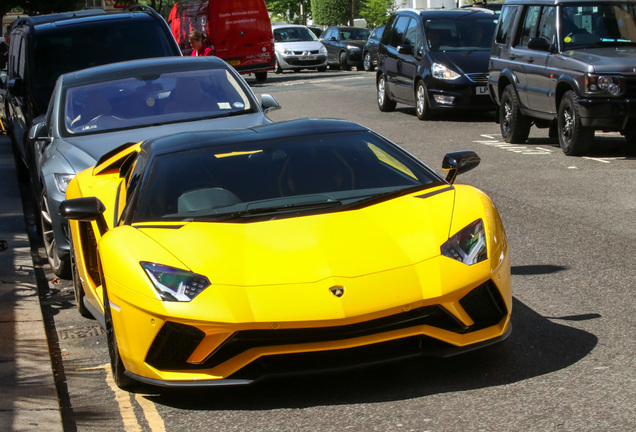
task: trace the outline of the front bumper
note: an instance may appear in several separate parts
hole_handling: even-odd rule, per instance
[[[579,98],[578,102],[580,109],[581,122],[584,127],[590,127],[596,129],[610,131],[620,131],[625,129],[636,120],[636,99],[627,98],[625,99],[613,99]]]
[[[455,82],[436,79],[431,79],[427,86],[430,105],[435,110],[448,109],[496,110],[496,105],[487,90],[488,88],[487,82],[484,78],[477,82],[463,77],[456,84]]]
[[[130,376],[140,381],[163,386],[203,386],[248,384],[270,375],[292,374],[352,368],[418,356],[450,356],[502,340],[509,333],[511,305],[509,261],[507,257],[498,270],[490,274],[488,262],[476,264],[487,274],[485,279],[478,279],[453,289],[446,287],[452,282],[442,281],[436,297],[398,303],[381,311],[356,314],[338,319],[269,322],[212,322],[174,314],[141,309],[138,304],[128,303],[130,295],[120,290],[113,281],[107,280],[110,301],[118,306],[112,309],[113,320],[122,358]],[[369,286],[378,275],[374,275],[358,282]],[[420,268],[418,274],[425,274],[434,264]],[[470,273],[471,268],[452,262],[448,266],[462,267]],[[343,302],[343,309],[351,309],[357,305]],[[395,298],[405,301],[408,289]],[[313,310],[315,305],[298,305]],[[466,280],[456,274],[454,280]],[[355,289],[351,282],[346,289]],[[441,258],[430,261],[452,260]]]

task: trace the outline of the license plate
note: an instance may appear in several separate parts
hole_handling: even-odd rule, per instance
[[[301,56],[300,55],[299,60],[304,61],[314,60],[317,58],[314,56]]]
[[[240,60],[230,60],[228,63],[232,66],[236,66],[240,65]]]
[[[476,88],[476,94],[479,95],[488,95],[490,94],[488,86],[479,86],[477,87]]]

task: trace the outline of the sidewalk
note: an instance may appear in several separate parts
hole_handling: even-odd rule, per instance
[[[0,253],[0,431],[63,431],[58,399],[39,300],[30,246],[25,224],[23,210],[11,142],[7,135],[0,135],[0,240],[6,240],[8,248]]]

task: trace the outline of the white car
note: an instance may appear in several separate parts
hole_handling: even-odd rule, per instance
[[[272,27],[275,44],[276,62],[275,69],[275,73],[280,73],[286,70],[317,69],[319,71],[326,71],[327,67],[327,52],[324,46],[313,33],[305,25],[276,25]]]

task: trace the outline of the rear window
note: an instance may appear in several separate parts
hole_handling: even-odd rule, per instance
[[[136,59],[178,55],[168,33],[157,20],[126,19],[111,19],[100,21],[95,20],[80,26],[65,26],[60,24],[51,31],[38,32],[34,38],[33,65],[33,79],[35,95],[41,106],[46,107],[56,81],[61,74],[104,64]]]

